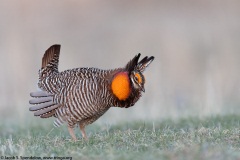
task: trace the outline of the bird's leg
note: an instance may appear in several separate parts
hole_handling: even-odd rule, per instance
[[[88,140],[85,130],[85,126],[79,123],[79,127],[82,134],[82,137],[86,140]]]
[[[69,133],[74,141],[75,141],[76,143],[77,139],[74,132],[74,128],[68,126],[68,129]]]

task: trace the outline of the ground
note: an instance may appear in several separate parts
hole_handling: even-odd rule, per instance
[[[130,159],[128,160],[137,159],[196,159],[214,159],[218,160],[235,159],[240,159],[240,117],[236,115],[226,115],[224,116],[216,116],[201,118],[201,119],[192,117],[174,121],[172,120],[157,121],[151,122],[147,121],[133,122],[125,122],[115,125],[100,125],[92,124],[87,129],[87,133],[89,137],[88,141],[81,139],[81,135],[79,130],[76,131],[79,141],[75,142],[71,141],[66,127],[56,128],[52,129],[52,123],[38,119],[39,124],[29,122],[24,125],[17,125],[17,123],[6,123],[0,122],[0,155],[2,159],[12,156],[21,159],[32,156],[44,158],[45,157],[54,157],[62,158],[71,157],[74,159],[88,160],[89,159]]]

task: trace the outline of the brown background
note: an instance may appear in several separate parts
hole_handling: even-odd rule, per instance
[[[0,0],[0,90],[0,117],[18,120],[33,118],[33,114],[28,111],[29,92],[36,90],[37,74],[41,64],[41,59],[45,50],[51,45],[57,43],[62,45],[60,60],[60,70],[78,67],[95,67],[106,69],[123,66],[136,54],[140,52],[144,56],[155,55],[155,60],[145,72],[146,80],[146,92],[138,103],[133,108],[127,109],[112,108],[99,122],[113,123],[119,120],[140,119],[158,120],[164,118],[173,118],[189,116],[200,116],[233,113],[240,113],[240,70],[240,1],[236,0],[149,0],[128,1],[124,0],[119,1],[95,0],[52,0],[48,1],[34,0]]]

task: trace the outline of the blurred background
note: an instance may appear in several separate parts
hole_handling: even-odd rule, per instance
[[[146,82],[146,91],[134,107],[127,109],[111,108],[97,123],[113,123],[121,121],[142,120],[159,120],[167,118],[177,118],[189,116],[206,116],[219,114],[240,113],[240,22],[240,0],[153,0],[114,1],[100,0],[53,0],[47,1],[33,0],[0,0],[0,73],[0,115],[4,120],[8,119],[19,122],[27,120],[40,121],[28,110],[29,106],[28,102],[30,98],[29,93],[37,90],[38,71],[41,64],[41,59],[46,49],[53,44],[61,44],[60,70],[82,67],[95,67],[103,69],[109,69],[123,66],[138,53],[142,53],[142,56],[155,56],[155,59],[145,72]]]

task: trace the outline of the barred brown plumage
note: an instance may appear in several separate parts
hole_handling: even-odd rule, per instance
[[[42,66],[39,72],[39,76],[38,87],[42,90],[40,91],[30,93],[30,96],[34,98],[28,102],[34,105],[28,109],[31,111],[35,111],[34,115],[43,118],[55,117],[54,126],[60,126],[65,122],[67,123],[69,132],[73,139],[76,141],[76,137],[73,131],[75,124],[79,125],[83,137],[87,139],[85,131],[85,126],[94,122],[108,110],[111,106],[126,108],[133,106],[141,96],[142,91],[145,91],[144,87],[145,79],[142,73],[149,64],[154,60],[153,56],[149,57],[145,57],[139,62],[140,53],[134,57],[131,61],[127,63],[126,67],[109,70],[103,70],[95,68],[78,68],[67,70],[60,72],[58,70],[58,66],[60,51],[60,45],[52,45],[45,53],[42,60]]]

